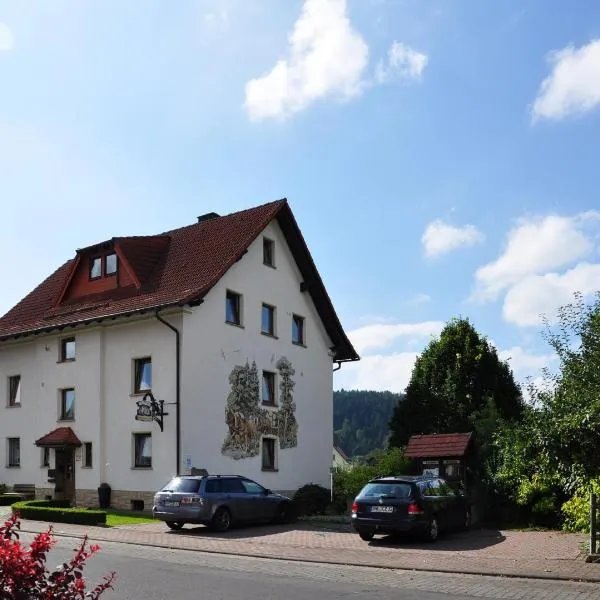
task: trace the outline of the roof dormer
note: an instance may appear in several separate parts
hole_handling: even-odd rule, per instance
[[[168,249],[170,237],[164,236],[155,236],[116,238],[78,250],[75,260],[72,262],[71,271],[57,299],[55,306],[91,296],[100,295],[109,299],[115,294],[120,298],[129,293],[135,293],[151,282],[153,273]]]

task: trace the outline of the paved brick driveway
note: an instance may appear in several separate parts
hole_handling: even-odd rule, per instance
[[[56,535],[82,537],[87,531],[94,542],[109,541],[207,552],[341,564],[460,573],[600,581],[600,564],[585,563],[579,555],[580,544],[586,539],[582,535],[553,532],[526,532],[479,530],[441,537],[435,544],[385,538],[377,539],[369,543],[364,542],[346,526],[323,526],[300,522],[290,526],[260,526],[235,529],[225,534],[216,534],[202,527],[187,526],[181,532],[171,532],[161,523],[110,528],[85,527],[56,523],[54,527]],[[32,532],[45,531],[49,524],[33,521],[22,521],[22,530]]]

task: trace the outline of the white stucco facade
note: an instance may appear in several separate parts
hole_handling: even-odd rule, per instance
[[[180,332],[181,473],[189,471],[190,466],[205,469],[212,473],[236,473],[248,476],[275,490],[291,491],[311,481],[329,487],[332,443],[332,373],[331,342],[308,292],[300,292],[301,275],[278,224],[274,220],[197,306],[165,310],[161,315]],[[0,343],[0,470],[0,484],[32,483],[42,490],[48,489],[48,466],[42,466],[42,451],[33,442],[58,427],[70,426],[81,442],[92,443],[92,465],[84,466],[84,448],[75,452],[75,487],[77,491],[87,490],[88,498],[101,482],[108,482],[113,490],[128,494],[154,492],[177,471],[176,393],[177,379],[175,333],[149,313],[141,317],[119,318],[91,326],[67,329],[61,335],[47,334]],[[231,387],[228,379],[234,367],[256,363],[257,372],[276,371],[275,364],[284,356],[295,370],[293,396],[297,426],[296,445],[282,449],[276,444],[275,469],[264,470],[260,455],[236,459],[221,452],[229,429],[224,416]],[[164,432],[154,422],[135,421],[137,395],[133,394],[134,360],[150,356],[152,365],[152,392],[156,398],[165,400]],[[134,433],[151,433],[151,468],[134,467]],[[225,301],[227,289],[241,294],[242,326],[225,323]],[[60,389],[75,389],[75,420],[60,421]],[[261,334],[261,308],[263,302],[275,307],[275,336]],[[76,360],[60,362],[60,339],[66,335],[76,337]],[[294,314],[304,318],[305,345],[292,344],[292,318]],[[20,405],[9,408],[9,376],[21,376]],[[275,242],[275,268],[263,265],[263,235]],[[20,466],[8,466],[8,438],[20,438]]]

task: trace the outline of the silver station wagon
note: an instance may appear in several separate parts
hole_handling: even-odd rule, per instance
[[[170,529],[179,530],[187,523],[205,525],[216,531],[225,532],[235,523],[257,523],[276,522],[285,523],[292,519],[292,502],[290,498],[276,493],[247,478],[237,475],[210,475],[206,476],[183,476],[174,478],[154,495],[153,516],[165,522]]]

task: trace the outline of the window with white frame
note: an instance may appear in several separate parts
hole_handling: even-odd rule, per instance
[[[261,451],[262,459],[262,471],[273,471],[277,470],[276,440],[275,438],[271,437],[264,437],[262,440],[262,453]]]
[[[16,437],[17,438],[7,438],[7,467],[20,467],[20,438]]]
[[[46,447],[42,447],[44,448],[41,448],[41,467],[49,467],[50,465],[50,448]]]
[[[269,406],[276,406],[275,387],[275,373],[268,371],[262,371],[262,404]]]
[[[134,468],[150,468],[152,465],[152,437],[150,433],[133,433],[134,455]]]
[[[266,335],[275,336],[276,334],[275,320],[275,316],[276,310],[274,306],[264,303],[262,304],[261,321],[261,332]]]
[[[263,238],[263,264],[271,267],[275,267],[274,244],[273,240],[267,238]]]
[[[142,394],[152,389],[152,359],[149,357],[134,359],[134,394]]]
[[[62,389],[60,392],[60,407],[59,420],[64,421],[70,421],[75,419],[75,391],[72,387],[67,389]]]
[[[70,337],[61,339],[60,344],[60,362],[65,362],[74,361],[76,356],[76,344],[75,337]]]
[[[305,345],[305,321],[304,317],[294,314],[292,316],[292,343],[299,345]]]
[[[82,468],[92,468],[93,464],[93,451],[92,442],[85,442],[83,445],[83,453]]]
[[[14,375],[9,377],[8,378],[8,407],[16,407],[21,405],[21,375]]]
[[[228,290],[226,293],[226,322],[230,324],[241,326],[242,324],[242,296],[235,292]]]

